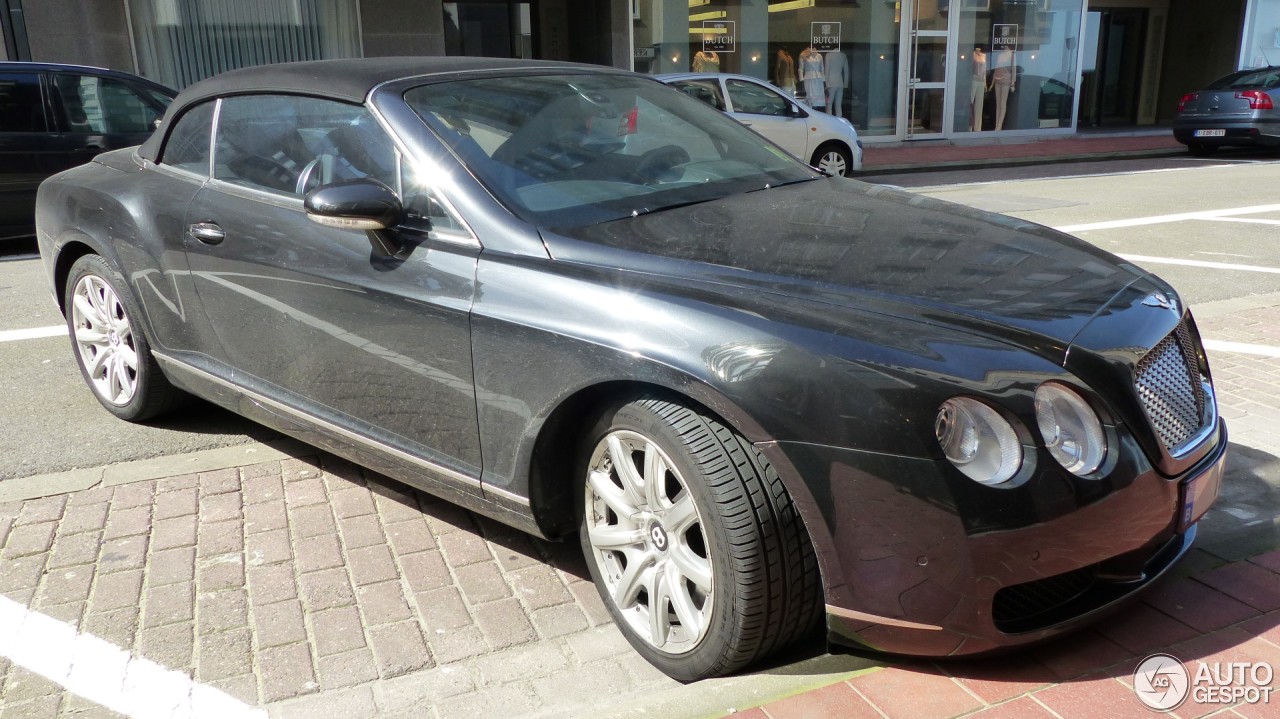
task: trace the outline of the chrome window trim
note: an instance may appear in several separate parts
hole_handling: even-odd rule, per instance
[[[233,196],[300,212],[304,211],[303,199],[299,197],[247,186],[211,177],[207,183],[207,187]]]
[[[429,187],[454,220],[466,230],[466,234],[428,230],[427,234],[430,239],[479,248],[483,247],[474,229],[458,211],[452,202],[438,185],[432,184]],[[397,186],[402,200],[404,195],[401,185],[402,169],[400,164],[404,158],[409,158],[410,162],[414,162],[414,156],[383,114],[370,100],[378,88],[390,83],[385,82],[371,90],[364,105],[391,140],[396,151],[397,165]]]
[[[216,162],[216,145],[217,133],[219,128],[223,99],[218,97],[215,101],[211,127],[209,154],[209,166],[207,172],[207,177],[213,179],[215,174]]]
[[[289,416],[323,429],[355,442],[365,447],[432,472],[450,480],[468,490],[484,491],[481,480],[420,457],[271,398],[164,353],[153,349],[152,353],[159,362],[167,368],[190,373],[202,380],[216,384]],[[527,506],[528,500],[503,490],[490,490]]]
[[[144,159],[144,168],[152,168],[159,172],[170,175],[180,180],[191,181],[202,185],[210,179],[206,176],[203,176],[197,173],[170,165],[162,163],[155,163]]]

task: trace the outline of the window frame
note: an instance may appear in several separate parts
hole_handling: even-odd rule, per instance
[[[44,125],[44,129],[19,131],[15,130],[0,130],[0,134],[11,135],[22,135],[45,134],[56,131],[52,128],[51,97],[44,73],[37,70],[14,70],[1,73],[5,75],[34,76],[41,111],[41,115]]]
[[[742,78],[725,78],[724,83],[725,96],[732,108],[731,112],[762,117],[771,117],[790,118],[797,117],[791,111],[792,103],[784,94],[776,92],[771,88],[760,83]],[[740,109],[733,96],[732,86],[734,82],[747,86],[753,86],[761,91],[772,94],[782,101],[785,112],[781,114],[756,112]]]
[[[46,73],[47,84],[46,113],[51,113],[51,117],[47,118],[46,124],[51,127],[51,131],[71,135],[101,135],[138,134],[154,130],[154,126],[148,130],[114,130],[106,132],[76,130],[71,127],[66,112],[66,108],[61,96],[62,91],[58,86],[58,79],[63,77],[78,78],[90,77],[96,79],[99,84],[109,81],[124,87],[143,104],[155,112],[157,120],[164,117],[168,107],[155,102],[152,91],[126,79],[100,73],[58,69]],[[50,119],[55,122],[49,124]]]

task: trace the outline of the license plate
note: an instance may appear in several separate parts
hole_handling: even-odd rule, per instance
[[[1203,129],[1194,131],[1194,137],[1224,137],[1226,132],[1225,129]]]
[[[1184,532],[1204,515],[1219,495],[1225,463],[1225,454],[1215,464],[1188,481],[1181,486],[1181,510],[1179,514],[1179,532]]]

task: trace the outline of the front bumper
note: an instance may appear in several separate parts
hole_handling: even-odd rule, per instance
[[[991,507],[983,508],[988,526],[974,527],[963,502],[937,490],[953,480],[946,460],[920,460],[802,444],[779,447],[814,492],[806,516],[822,564],[826,591],[828,635],[833,643],[865,647],[894,654],[926,656],[970,655],[1034,642],[1073,630],[1121,606],[1161,576],[1185,554],[1195,538],[1196,521],[1216,498],[1228,446],[1225,425],[1219,421],[1213,449],[1191,468],[1177,477],[1164,477],[1146,463],[1136,445],[1123,441],[1122,453],[1135,461],[1122,462],[1107,479],[1113,488],[1101,496],[1076,491],[1069,476],[1042,468],[1021,495],[1009,494],[1008,528],[990,527]]]

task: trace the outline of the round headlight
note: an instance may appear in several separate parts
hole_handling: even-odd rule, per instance
[[[1080,477],[1094,472],[1103,462],[1107,454],[1106,440],[1100,420],[1090,406],[1075,392],[1057,384],[1043,384],[1036,390],[1035,399],[1037,422],[1046,447],[1050,453],[1065,469]]]
[[[935,433],[947,459],[968,477],[985,485],[994,486],[1009,481],[1018,471],[1022,462],[1022,447],[1012,426],[992,408],[973,399],[958,397],[944,401],[938,412],[935,422]]]

